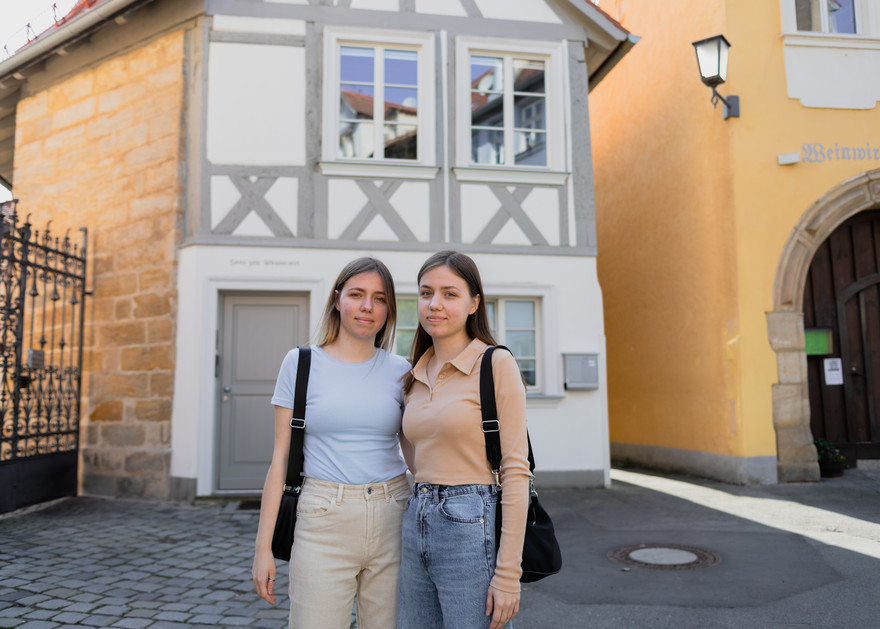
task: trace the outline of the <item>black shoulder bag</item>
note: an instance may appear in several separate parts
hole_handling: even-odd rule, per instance
[[[530,441],[527,433],[529,467],[532,474],[530,482],[530,497],[522,557],[522,582],[534,582],[560,571],[562,563],[561,553],[552,522],[548,514],[539,502],[534,484],[534,472],[535,464]],[[491,355],[496,348],[510,350],[503,346],[487,347],[482,360],[480,380],[480,391],[482,415],[482,429],[484,433],[487,456],[497,483],[500,477],[500,468],[502,453],[499,433],[500,429],[497,413]],[[500,543],[502,516],[501,497],[499,493],[496,509],[496,551]]]
[[[271,547],[274,558],[289,561],[293,542],[297,507],[303,481],[302,475],[304,459],[303,448],[305,424],[305,412],[311,354],[310,347],[299,347],[298,362],[295,386],[293,416],[290,422],[291,432],[286,478],[274,530]]]

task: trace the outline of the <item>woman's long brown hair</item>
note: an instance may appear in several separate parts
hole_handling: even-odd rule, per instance
[[[419,271],[417,278],[419,285],[424,274],[433,269],[442,266],[446,266],[467,283],[471,297],[479,297],[479,302],[476,311],[467,317],[466,326],[466,331],[470,339],[477,338],[491,346],[497,344],[491,333],[480,274],[476,264],[469,256],[456,251],[446,250],[437,253],[428,258]],[[433,340],[419,323],[415,333],[411,349],[410,358],[413,367],[426,351],[433,346]],[[413,385],[414,379],[411,372],[406,374],[403,384],[404,393],[408,393]]]

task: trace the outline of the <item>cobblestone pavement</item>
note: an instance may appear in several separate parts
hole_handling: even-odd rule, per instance
[[[612,487],[598,490],[541,490],[541,500],[553,517],[565,561],[561,573],[548,579],[525,585],[515,629],[721,629],[799,627],[879,627],[880,612],[877,577],[880,560],[880,470],[858,470],[816,483],[741,487],[684,477],[612,469]],[[258,512],[238,510],[239,502],[206,502],[188,506],[79,496],[0,516],[0,628],[41,629],[80,627],[179,629],[242,627],[285,628],[288,607],[286,568],[278,571],[278,605],[273,607],[253,594],[250,572]],[[719,564],[692,570],[665,570],[624,567],[608,558],[609,551],[637,544],[661,544],[708,549],[723,558]]]
[[[285,628],[288,607],[286,570],[279,570],[276,592],[282,593],[274,608],[254,594],[249,574],[259,512],[237,510],[238,502],[184,506],[134,501],[79,497],[0,517],[0,628],[39,629],[78,627],[150,628],[155,629],[238,627]]]

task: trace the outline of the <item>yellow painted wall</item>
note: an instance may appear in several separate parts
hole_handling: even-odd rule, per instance
[[[68,228],[75,237],[80,226],[88,227],[88,285],[95,293],[86,301],[85,373],[83,395],[85,430],[81,432],[83,490],[94,493],[167,498],[174,355],[175,278],[182,191],[182,113],[184,109],[184,34],[180,30],[80,71],[22,99],[17,108],[15,169],[13,185],[20,216],[30,214],[33,225],[41,229],[50,218],[53,232],[62,235]]]
[[[800,152],[804,143],[820,143],[827,145],[863,146],[869,141],[880,149],[880,106],[870,110],[847,110],[803,107],[799,100],[787,98],[779,6],[778,2],[763,2],[759,0],[731,0],[727,4],[729,38],[732,43],[729,92],[741,94],[743,112],[734,129],[731,154],[734,167],[734,193],[737,217],[739,304],[742,338],[743,415],[750,427],[746,434],[745,453],[773,453],[768,444],[774,443],[770,384],[777,382],[776,358],[767,340],[766,312],[772,310],[773,284],[784,246],[797,222],[810,205],[832,188],[849,178],[880,166],[878,161],[831,161],[781,166],[777,164],[777,154]]]
[[[700,84],[691,41],[725,30],[724,10],[710,2],[695,3],[692,11],[670,11],[667,4],[643,0],[622,3],[623,25],[642,39],[589,96],[595,169],[600,278],[605,305],[611,441],[664,446],[729,454],[739,452],[737,288],[729,134],[718,111],[711,108],[708,90]]]
[[[787,97],[778,2],[762,0],[682,0],[673,6],[648,0],[618,0],[599,4],[642,39],[590,96],[595,168],[600,279],[604,294],[608,351],[610,432],[612,442],[660,446],[743,457],[776,455],[770,387],[778,381],[776,358],[768,342],[766,312],[772,310],[773,283],[785,243],[803,212],[824,193],[844,180],[880,165],[876,162],[839,161],[778,166],[777,154],[799,152],[805,142],[880,147],[880,108],[864,111],[808,108]],[[718,92],[741,97],[741,118],[726,120],[708,103],[710,92],[699,80],[692,41],[721,33],[732,43],[728,81]]]

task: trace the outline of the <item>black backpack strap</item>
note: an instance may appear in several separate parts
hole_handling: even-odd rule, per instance
[[[309,377],[311,357],[311,347],[299,347],[298,352],[298,362],[295,386],[293,416],[290,422],[291,428],[291,435],[288,456],[288,466],[285,484],[287,488],[299,488],[303,480],[302,475],[304,460],[303,446],[304,441],[306,401]]]
[[[494,376],[492,368],[492,354],[495,349],[503,349],[511,353],[507,347],[500,345],[487,347],[481,362],[480,381],[480,390],[482,421],[482,425],[486,446],[486,454],[496,480],[496,485],[500,484],[499,479],[501,460],[502,456],[500,438],[500,425],[497,415],[497,410],[494,386]],[[531,473],[535,466],[531,445],[527,432],[528,452],[528,457]]]

